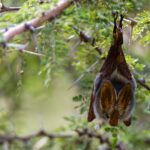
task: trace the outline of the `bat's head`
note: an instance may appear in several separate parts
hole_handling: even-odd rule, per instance
[[[123,15],[120,15],[120,17],[119,26],[116,22],[117,18],[117,14],[114,18],[114,28],[113,32],[114,44],[117,45],[118,45],[118,46],[123,44],[123,32],[122,27]]]

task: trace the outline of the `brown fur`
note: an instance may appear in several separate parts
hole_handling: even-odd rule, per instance
[[[116,17],[114,20],[114,26],[113,35],[114,41],[110,48],[110,49],[103,65],[98,76],[94,82],[94,84],[92,92],[90,106],[88,116],[88,121],[92,121],[95,117],[106,119],[110,119],[109,120],[110,125],[114,126],[118,125],[118,120],[123,119],[126,126],[129,126],[131,123],[131,114],[134,102],[134,96],[135,82],[133,77],[126,62],[124,54],[122,48],[123,41],[122,26],[122,22],[123,18],[121,15],[121,19],[118,27],[116,23]]]

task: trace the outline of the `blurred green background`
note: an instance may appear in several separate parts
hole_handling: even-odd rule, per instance
[[[112,27],[113,19],[110,13],[114,10],[124,14],[126,18],[134,18],[138,23],[133,29],[131,44],[129,40],[131,38],[130,25],[124,22],[124,44],[123,48],[125,52],[127,61],[133,72],[136,72],[136,78],[145,79],[146,83],[150,85],[150,80],[149,76],[150,70],[150,47],[149,43],[150,39],[150,0],[129,0],[125,1],[113,0],[103,1],[105,0],[84,0],[79,4],[75,4],[63,12],[61,16],[53,21],[44,23],[44,27],[35,34],[29,32],[21,34],[9,42],[23,45],[29,43],[27,50],[45,54],[47,56],[39,58],[38,56],[17,52],[18,46],[7,48],[1,48],[0,66],[0,133],[11,135],[11,134],[24,135],[43,129],[52,132],[67,131],[73,130],[79,127],[85,128],[90,128],[93,130],[96,123],[87,123],[86,119],[93,80],[100,67],[103,62],[99,59],[106,55],[111,43],[112,37]],[[150,113],[150,92],[139,85],[136,92],[136,105],[134,113],[132,126],[128,128],[122,125],[115,129],[112,128],[107,125],[103,125],[100,132],[108,135],[113,145],[120,141],[125,144],[126,149],[137,150],[150,150],[150,144],[144,141],[150,141],[150,121],[149,117]],[[12,27],[20,23],[41,15],[42,12],[55,6],[58,0],[46,0],[41,5],[38,0],[3,0],[3,4],[7,6],[18,6],[22,8],[16,12],[6,12],[0,14],[0,29],[7,27]],[[96,141],[90,148],[85,147],[86,143],[78,143],[73,140],[68,141],[62,140],[55,143],[52,147],[48,145],[40,149],[62,149],[67,150],[98,149],[98,145]],[[89,44],[81,42],[78,36],[72,27],[75,26],[88,34],[96,38],[96,45],[102,48],[104,53],[102,56],[99,56],[92,46]],[[87,70],[96,60],[100,60],[95,66],[93,70],[87,73]],[[79,76],[84,74],[83,78],[71,88],[70,87]],[[11,149],[23,149],[23,147],[15,146]],[[66,146],[68,143],[73,147]]]

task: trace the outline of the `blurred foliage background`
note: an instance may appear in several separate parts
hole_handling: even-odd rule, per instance
[[[111,44],[113,23],[112,11],[117,11],[125,15],[126,18],[132,18],[137,21],[137,25],[133,28],[132,39],[131,38],[130,25],[124,22],[124,50],[127,61],[132,71],[136,73],[136,78],[146,79],[146,83],[150,85],[150,80],[149,76],[150,70],[150,9],[150,1],[148,0],[95,0],[82,0],[81,3],[76,3],[64,11],[59,18],[54,19],[53,21],[44,23],[41,29],[34,33],[27,32],[15,37],[10,42],[14,44],[29,44],[27,50],[45,54],[45,57],[39,57],[32,55],[18,52],[18,46],[7,48],[0,48],[0,76],[0,133],[7,135],[25,135],[43,129],[49,132],[58,133],[72,131],[78,128],[82,129],[87,128],[97,133],[101,133],[108,136],[111,142],[111,146],[105,149],[118,149],[114,146],[118,143],[123,143],[125,149],[130,150],[150,150],[150,91],[142,87],[138,84],[136,92],[136,105],[133,117],[133,124],[128,128],[121,124],[117,127],[113,128],[106,124],[102,124],[99,130],[95,130],[96,122],[88,123],[86,120],[92,84],[96,74],[99,70],[102,63],[101,58],[106,55]],[[6,146],[1,142],[0,149],[21,150],[25,149],[42,150],[91,150],[104,149],[104,145],[99,143],[97,139],[85,137],[72,137],[74,138],[64,139],[48,140],[42,143],[42,146],[37,146],[43,138],[38,138],[27,143],[17,142],[13,142]],[[41,15],[41,13],[55,6],[58,0],[43,0],[43,4],[38,0],[3,0],[3,4],[7,6],[19,6],[21,10],[14,12],[5,12],[0,14],[0,29],[13,27],[20,23],[24,22]],[[96,39],[96,46],[102,47],[103,54],[99,55],[90,44],[81,42],[79,37],[73,27],[77,28]],[[80,81],[73,84],[75,80],[82,76]],[[94,63],[93,70],[88,70]]]

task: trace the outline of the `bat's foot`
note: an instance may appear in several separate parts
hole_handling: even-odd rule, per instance
[[[114,110],[110,117],[109,124],[112,126],[117,126],[118,124],[118,120],[119,114],[118,110]]]
[[[131,124],[131,117],[129,117],[129,118],[123,121],[126,126],[130,126]]]

